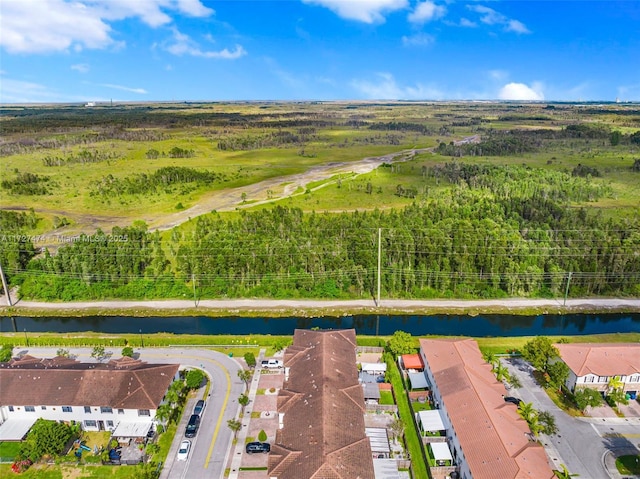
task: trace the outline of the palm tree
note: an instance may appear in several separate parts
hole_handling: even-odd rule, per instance
[[[155,417],[160,423],[164,425],[171,416],[172,410],[171,404],[167,403],[163,403],[157,408]]]
[[[484,360],[488,363],[494,365],[497,359],[496,354],[490,351],[487,351],[482,354]]]
[[[559,479],[569,479],[572,477],[577,477],[580,475],[576,473],[572,474],[568,471],[567,467],[563,464],[561,464],[561,470],[555,470],[553,471],[555,476]]]
[[[507,368],[498,361],[496,361],[493,368],[493,372],[494,372],[498,381],[507,380],[508,382],[510,378],[509,373]]]
[[[607,395],[616,390],[621,389],[623,388],[624,384],[622,381],[620,376],[614,376],[609,379],[607,387]]]
[[[537,416],[537,412],[534,408],[532,403],[521,403],[518,407],[518,412],[520,416],[528,422],[529,422],[531,418]]]
[[[245,388],[247,392],[249,390],[249,386],[252,376],[252,374],[250,370],[246,370],[242,369],[237,371],[237,374],[240,379],[245,383]]]
[[[237,435],[239,431],[242,427],[242,423],[239,420],[235,419],[231,419],[227,421],[228,426],[234,433],[234,441],[238,440],[237,439]]]

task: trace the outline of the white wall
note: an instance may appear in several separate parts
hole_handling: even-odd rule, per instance
[[[156,410],[154,409],[149,411],[149,416],[139,415],[138,410],[126,409],[119,410],[114,408],[112,413],[101,412],[100,406],[90,406],[90,412],[85,412],[85,406],[71,406],[71,412],[63,411],[63,406],[43,406],[34,406],[35,411],[27,411],[25,406],[13,406],[13,411],[10,411],[10,406],[2,406],[2,410],[0,416],[6,419],[40,418],[57,421],[74,421],[82,423],[83,430],[99,430],[98,421],[103,421],[105,430],[115,428],[119,422],[152,422],[155,416]],[[86,420],[91,420],[96,421],[96,427],[88,427],[84,424]],[[109,425],[107,421],[112,421],[113,425]]]

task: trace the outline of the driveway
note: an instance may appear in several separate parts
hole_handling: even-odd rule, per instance
[[[244,383],[237,377],[237,370],[243,368],[235,360],[222,353],[210,350],[182,348],[135,348],[141,360],[150,363],[177,363],[183,366],[200,368],[205,371],[212,383],[207,401],[207,405],[202,415],[202,420],[196,437],[192,439],[192,449],[186,462],[177,461],[176,457],[179,444],[184,438],[185,427],[196,401],[201,398],[204,388],[198,391],[199,395],[188,402],[180,424],[160,476],[161,479],[196,478],[201,477],[224,478],[224,470],[232,439],[232,432],[227,426],[227,420],[236,418],[239,406],[237,400],[244,389]],[[96,362],[90,357],[91,348],[69,348],[71,353],[84,362]],[[49,348],[29,348],[27,353],[37,357],[54,357],[57,349]],[[121,348],[106,348],[106,352],[112,354],[112,358],[120,357]]]
[[[610,476],[604,466],[604,459],[609,450],[614,453],[634,449],[636,441],[632,441],[640,427],[638,418],[619,419],[615,418],[575,418],[565,413],[553,403],[546,393],[535,381],[532,375],[533,368],[521,358],[509,358],[500,360],[509,370],[510,374],[516,375],[522,384],[522,388],[512,388],[509,394],[520,398],[527,403],[531,401],[537,410],[548,411],[555,417],[558,433],[552,436],[541,435],[539,439],[545,448],[554,468],[559,468],[560,464],[565,464],[570,472],[579,474],[580,478],[602,479]]]

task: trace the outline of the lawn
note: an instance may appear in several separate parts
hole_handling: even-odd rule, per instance
[[[405,427],[404,434],[407,449],[409,454],[412,459],[412,467],[415,478],[425,478],[429,477],[424,459],[425,454],[421,438],[416,429],[415,424],[404,385],[397,366],[393,359],[390,356],[387,360],[387,375],[396,393],[396,398],[398,409],[398,414]]]
[[[0,442],[0,461],[8,461],[12,460],[17,455],[19,451],[21,446],[21,442]]]
[[[640,455],[627,455],[625,456],[621,456],[616,459],[616,466],[621,475],[640,475]]]
[[[384,405],[393,405],[395,404],[393,396],[393,393],[390,391],[380,391],[380,400],[379,404]]]

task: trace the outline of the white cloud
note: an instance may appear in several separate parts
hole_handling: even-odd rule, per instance
[[[140,88],[133,88],[115,84],[105,83],[103,84],[97,84],[95,85],[100,86],[108,88],[113,89],[139,94],[145,94],[149,93],[144,89]]]
[[[354,20],[366,23],[382,23],[385,19],[384,14],[405,8],[409,5],[407,0],[302,0],[304,3],[322,6],[329,9],[342,18],[350,20]]]
[[[350,85],[357,90],[361,96],[369,99],[382,100],[414,100],[437,99],[443,98],[443,93],[436,88],[423,85],[419,83],[414,86],[399,86],[391,73],[378,73],[376,82],[364,80],[353,80]]]
[[[431,35],[424,33],[418,33],[411,36],[402,36],[402,42],[404,46],[427,46],[433,44],[435,41],[435,37]]]
[[[443,17],[447,11],[445,6],[437,5],[433,2],[428,0],[417,4],[415,10],[408,15],[408,20],[413,23],[417,23],[421,24]]]
[[[226,48],[218,51],[210,51],[202,50],[198,44],[187,35],[180,32],[175,28],[173,30],[173,38],[171,43],[165,46],[166,51],[178,56],[187,55],[204,58],[221,59],[237,59],[247,54],[246,50],[241,45],[236,44],[233,51]]]
[[[515,19],[511,19],[491,8],[481,5],[467,5],[468,9],[481,15],[479,20],[483,23],[489,25],[500,25],[504,26],[504,30],[521,34],[526,34],[531,33],[523,23]]]
[[[464,17],[460,19],[459,25],[462,27],[472,28],[477,27],[477,24],[474,22]]]
[[[172,19],[166,11],[176,12],[190,16],[201,17],[212,15],[214,11],[206,7],[198,0],[15,0],[3,0],[2,5],[0,46],[10,53],[46,53],[58,51],[90,49],[100,49],[119,45],[112,37],[112,29],[110,22],[132,18],[138,18],[149,26],[156,27],[170,23]]]
[[[511,19],[511,21],[510,19],[505,27],[506,31],[510,31],[521,34],[526,34],[531,33],[525,25],[521,22],[520,21]]]
[[[494,70],[490,70],[488,73],[489,77],[494,80],[501,81],[505,80],[509,75],[509,73],[508,72],[503,70],[496,69]]]
[[[80,73],[88,73],[90,69],[90,68],[89,64],[83,63],[81,64],[75,64],[70,66],[71,70],[74,70],[79,72]]]
[[[544,94],[542,90],[542,85],[538,83],[534,83],[530,86],[523,83],[516,83],[512,82],[505,85],[501,88],[498,94],[498,98],[502,100],[531,101],[539,101],[544,100]]]
[[[83,102],[96,99],[77,95],[70,95],[62,93],[41,84],[28,81],[18,80],[8,78],[2,78],[2,88],[0,88],[0,103],[42,103],[65,102]]]

